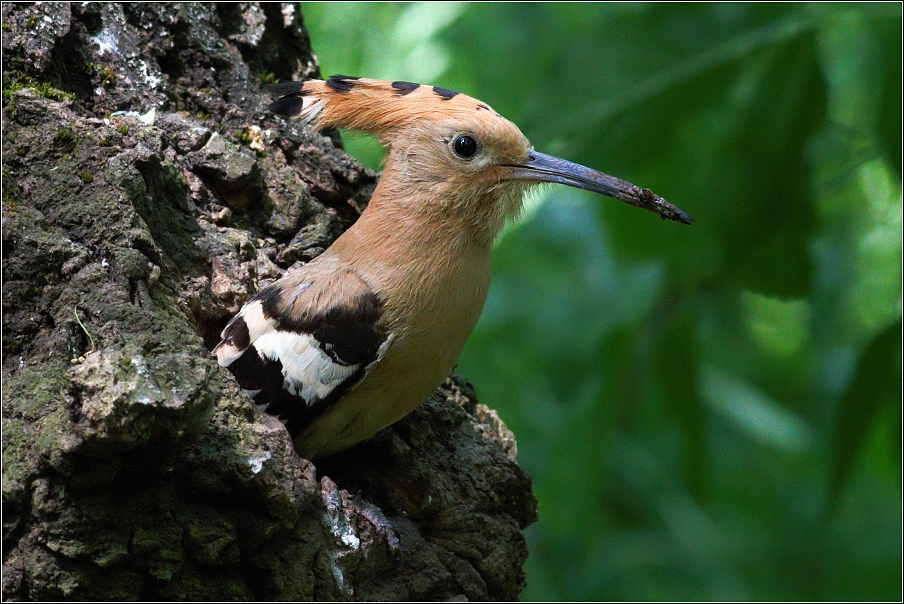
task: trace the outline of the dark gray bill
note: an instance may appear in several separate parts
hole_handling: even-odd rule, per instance
[[[655,194],[651,190],[637,186],[612,176],[560,158],[531,150],[527,163],[519,164],[503,164],[510,169],[510,179],[558,183],[602,194],[635,206],[647,209],[657,213],[663,218],[690,225],[694,220],[690,215]]]

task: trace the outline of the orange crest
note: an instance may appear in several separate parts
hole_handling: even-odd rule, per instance
[[[487,105],[471,97],[448,89],[402,81],[389,81],[335,75],[325,80],[309,80],[301,82],[287,82],[269,86],[266,90],[278,98],[268,107],[271,112],[289,117],[297,117],[318,128],[333,127],[364,131],[382,138],[389,132],[419,122],[457,117],[476,119],[489,117],[502,118]]]

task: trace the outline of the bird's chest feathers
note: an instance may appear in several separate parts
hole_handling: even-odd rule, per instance
[[[488,251],[470,250],[463,252],[438,248],[402,270],[408,274],[404,279],[387,279],[383,293],[386,301],[390,330],[398,332],[399,336],[427,346],[444,347],[448,344],[457,349],[456,356],[475,325],[484,305],[490,283],[490,256]]]
[[[454,216],[446,216],[447,221],[438,216],[427,217],[393,207],[368,207],[355,225],[334,244],[378,296],[384,309],[379,326],[395,336],[386,359],[388,365],[398,360],[419,365],[428,359],[450,371],[478,319],[486,299],[491,277],[490,244],[475,237],[467,226]]]

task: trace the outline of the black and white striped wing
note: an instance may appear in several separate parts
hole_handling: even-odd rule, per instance
[[[328,274],[310,278],[285,278],[262,290],[229,322],[221,334],[222,340],[213,351],[217,356],[219,364],[229,369],[242,387],[262,410],[282,420],[294,438],[308,423],[362,380],[375,363],[379,362],[391,344],[392,336],[381,328],[382,305],[377,295],[350,270],[338,270]]]

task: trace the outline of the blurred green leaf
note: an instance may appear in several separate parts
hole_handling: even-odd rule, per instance
[[[660,319],[651,324],[660,331],[654,334],[655,341],[652,359],[652,371],[658,384],[665,394],[664,411],[675,425],[679,426],[683,453],[680,458],[683,462],[681,474],[689,492],[699,502],[705,501],[709,494],[706,489],[706,477],[710,466],[705,445],[706,413],[699,392],[697,337],[693,317],[688,307],[673,296],[664,299]]]
[[[842,397],[834,421],[834,435],[831,449],[833,453],[831,461],[830,502],[832,508],[836,507],[841,492],[850,474],[853,463],[863,450],[863,445],[870,429],[874,429],[882,409],[900,408],[902,398],[901,379],[902,353],[902,324],[900,319],[876,337],[866,349],[859,362],[851,384]],[[893,421],[894,415],[889,412],[888,419]],[[900,444],[900,425],[898,425],[898,441]]]
[[[769,397],[751,386],[718,371],[710,370],[705,372],[702,383],[704,399],[716,410],[727,418],[738,428],[761,443],[795,452],[803,452],[814,444],[813,430],[803,418],[797,416]]]

